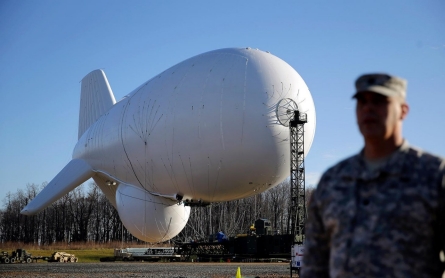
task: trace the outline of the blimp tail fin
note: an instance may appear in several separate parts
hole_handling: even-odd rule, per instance
[[[112,107],[116,102],[115,98],[105,74],[103,70],[99,69],[91,72],[84,77],[81,82],[81,93],[80,106],[79,119],[78,138],[80,138],[87,129],[102,115]]]
[[[36,214],[81,184],[86,181],[94,175],[94,172],[90,166],[84,161],[80,159],[74,159],[69,162],[43,190],[21,211],[21,214],[28,215],[32,215]]]

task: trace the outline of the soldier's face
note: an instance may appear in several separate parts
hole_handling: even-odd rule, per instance
[[[401,132],[401,122],[406,115],[407,110],[402,107],[407,106],[401,100],[384,96],[373,92],[363,92],[356,96],[357,101],[356,110],[357,121],[360,131],[365,138],[366,139],[376,139],[380,140],[389,138],[398,132]]]

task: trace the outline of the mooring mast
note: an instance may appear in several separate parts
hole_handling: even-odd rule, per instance
[[[305,193],[305,179],[304,156],[304,124],[307,123],[307,115],[296,110],[293,110],[293,118],[289,121],[290,137],[290,144],[291,196],[290,221],[291,233],[293,240],[291,251],[290,278],[294,269],[300,275],[300,269],[302,266],[302,261],[304,250],[303,241],[304,243],[305,229],[304,231],[306,216]]]
[[[304,236],[304,228],[306,217],[305,192],[305,179],[304,156],[304,124],[307,123],[307,115],[296,110],[294,113],[294,117],[289,121],[290,137],[290,153],[291,157],[290,161],[291,169],[291,215],[290,219],[291,229],[291,233],[293,236],[294,244],[303,244]]]

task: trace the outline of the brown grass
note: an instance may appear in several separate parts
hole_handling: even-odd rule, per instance
[[[8,251],[9,250],[15,250],[19,248],[27,250],[46,250],[50,251],[57,250],[55,251],[64,250],[82,250],[105,249],[109,249],[135,247],[150,247],[155,246],[160,247],[164,247],[171,246],[168,244],[153,244],[133,242],[124,242],[117,241],[113,242],[102,243],[88,242],[75,242],[67,243],[63,242],[59,243],[55,243],[47,245],[42,245],[30,243],[16,242],[12,242],[0,243],[0,250]]]

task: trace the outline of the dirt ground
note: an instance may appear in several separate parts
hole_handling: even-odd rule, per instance
[[[167,278],[235,278],[238,267],[240,267],[242,278],[287,278],[291,275],[288,263],[165,263],[133,262],[128,263],[118,262],[106,262],[102,263],[43,263],[21,264],[0,264],[0,277],[104,277],[108,278],[115,277],[144,277]],[[295,271],[291,277],[299,277]]]

